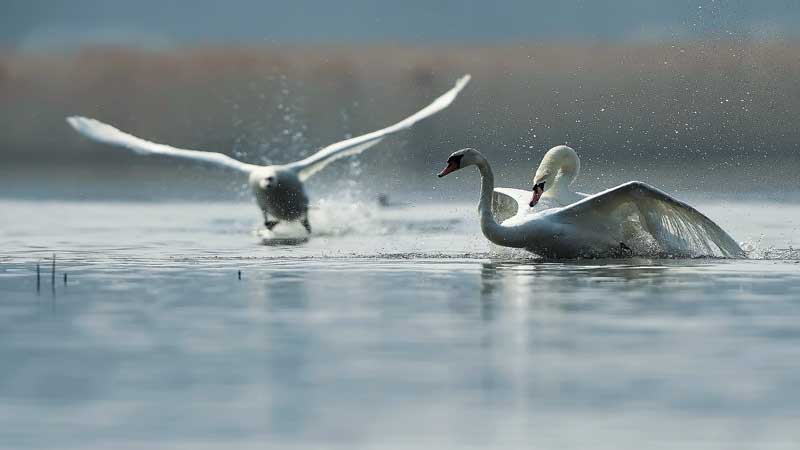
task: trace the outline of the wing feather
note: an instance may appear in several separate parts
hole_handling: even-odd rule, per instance
[[[323,148],[316,153],[302,160],[286,165],[298,172],[299,177],[304,180],[316,173],[330,163],[340,158],[360,153],[378,143],[385,137],[411,127],[416,123],[441,111],[449,106],[468,83],[471,75],[465,75],[456,82],[455,86],[426,107],[409,117],[391,126],[366,134],[335,143]]]
[[[642,229],[648,233],[661,252],[699,256],[745,257],[745,253],[739,246],[726,232],[710,219],[691,206],[647,184],[633,181],[586,198],[562,209],[555,213],[559,221],[569,222],[573,221],[585,223],[621,223],[617,220],[623,216],[635,215]]]
[[[521,211],[524,211],[528,206],[525,200],[530,198],[530,192],[518,189],[499,187],[494,189],[492,207],[492,211],[496,221],[500,223],[516,215]]]
[[[223,167],[245,173],[249,173],[257,166],[241,162],[221,153],[181,149],[148,141],[126,133],[112,126],[90,118],[75,116],[66,119],[69,124],[79,133],[93,140],[114,146],[126,148],[140,155],[161,155],[191,160]]]

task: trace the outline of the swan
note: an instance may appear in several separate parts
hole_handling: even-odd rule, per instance
[[[67,122],[79,133],[95,141],[128,149],[140,155],[161,155],[186,159],[228,169],[248,177],[248,184],[264,217],[264,223],[269,231],[282,222],[300,221],[310,236],[311,228],[308,217],[309,201],[303,183],[310,177],[337,159],[358,154],[378,143],[388,136],[411,127],[416,123],[445,109],[452,103],[472,77],[467,74],[457,80],[455,86],[418,112],[395,124],[379,130],[328,145],[307,158],[289,164],[263,166],[245,163],[221,153],[181,149],[144,140],[124,132],[112,126],[90,118],[77,116],[67,117]]]
[[[577,155],[570,147],[560,146],[549,150],[535,174],[532,199],[527,191],[505,188],[494,189],[494,176],[488,161],[479,151],[469,148],[453,152],[448,159],[446,168],[438,174],[440,178],[468,166],[476,166],[481,176],[481,191],[479,209],[481,231],[488,240],[497,245],[525,249],[543,257],[558,258],[643,256],[659,255],[681,257],[715,256],[736,258],[745,256],[744,252],[732,238],[716,224],[694,208],[643,182],[632,181],[593,195],[582,194],[571,191],[570,184],[577,176],[581,164]],[[497,222],[496,215],[501,218],[502,224]]]

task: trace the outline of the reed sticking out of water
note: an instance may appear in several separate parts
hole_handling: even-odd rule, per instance
[[[68,276],[66,272],[63,275],[63,282],[66,287],[67,284]]]
[[[240,269],[238,272],[238,280],[241,280],[242,278],[242,272]]]
[[[36,287],[37,293],[40,292],[41,278],[41,274],[40,263],[37,262],[36,271]]]
[[[55,284],[56,274],[56,254],[54,253],[52,257],[51,276],[51,289],[53,305],[53,310],[55,307],[55,302],[56,288]]]

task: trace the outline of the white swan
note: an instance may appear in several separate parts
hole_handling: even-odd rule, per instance
[[[481,175],[481,193],[479,207],[481,231],[492,243],[507,247],[524,248],[541,256],[557,258],[592,257],[613,257],[641,255],[744,257],[744,253],[736,242],[715,223],[690,206],[642,182],[633,181],[593,195],[575,193],[568,187],[579,171],[579,159],[573,150],[564,145],[550,150],[543,160],[535,175],[533,199],[528,200],[530,194],[526,191],[503,188],[494,189],[494,177],[488,161],[475,149],[463,149],[451,154],[439,178],[470,165],[476,165]],[[508,217],[498,224],[495,215]],[[499,206],[493,211],[492,206],[496,198]],[[514,214],[508,218],[509,210],[514,208]],[[540,206],[535,210],[530,209],[531,205]]]
[[[378,143],[387,136],[412,127],[415,123],[447,108],[471,79],[466,75],[456,81],[455,86],[423,109],[402,121],[383,129],[335,143],[323,148],[305,159],[290,164],[265,166],[243,163],[221,153],[180,149],[140,139],[96,120],[83,117],[70,117],[66,120],[72,127],[84,136],[103,143],[126,148],[143,155],[162,155],[192,160],[226,168],[248,176],[248,182],[255,196],[257,203],[264,215],[265,225],[270,230],[283,221],[300,221],[310,235],[311,228],[308,218],[308,199],[302,182],[336,159],[360,153]]]

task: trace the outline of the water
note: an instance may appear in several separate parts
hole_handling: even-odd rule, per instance
[[[593,260],[553,262],[490,247],[479,233],[474,204],[435,204],[383,209],[355,202],[323,202],[311,216],[318,235],[304,245],[264,246],[252,232],[258,216],[252,204],[48,202],[0,200],[0,447],[9,449],[204,448],[314,448],[793,449],[800,445],[800,255],[800,206],[764,203],[701,203],[697,205],[751,249],[751,260]],[[50,283],[51,254],[56,253],[56,282]],[[42,280],[37,293],[35,264],[42,266]]]

